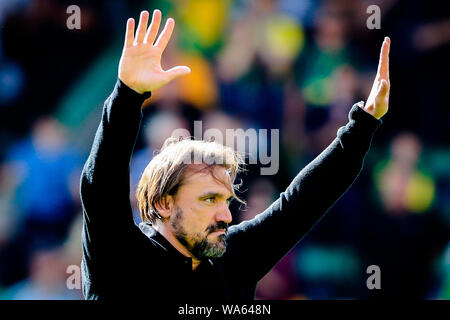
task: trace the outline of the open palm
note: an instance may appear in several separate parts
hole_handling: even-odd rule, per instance
[[[161,57],[171,37],[175,24],[175,20],[169,17],[163,30],[155,42],[161,22],[161,10],[154,10],[152,20],[147,30],[149,15],[148,11],[142,11],[137,29],[136,36],[134,35],[135,23],[133,18],[128,19],[126,29],[125,41],[123,50],[119,65],[119,79],[131,88],[139,93],[142,93],[158,89],[177,77],[183,75],[190,73],[190,69],[186,66],[177,66],[165,71],[161,66]]]

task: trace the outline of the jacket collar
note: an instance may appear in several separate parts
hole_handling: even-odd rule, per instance
[[[180,252],[161,234],[148,222],[141,222],[139,225],[140,230],[151,240],[158,246],[169,254],[170,257],[178,260],[182,260],[183,262],[192,266],[192,258],[185,256]]]

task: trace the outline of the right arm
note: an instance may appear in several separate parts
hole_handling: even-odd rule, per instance
[[[134,30],[135,26],[134,19],[130,18],[127,23],[125,42],[119,65],[118,81],[112,93],[105,102],[101,119],[90,154],[82,172],[80,184],[80,192],[83,209],[83,249],[85,264],[84,268],[91,268],[94,260],[98,261],[99,256],[106,257],[109,247],[114,251],[112,242],[117,239],[123,244],[127,241],[130,230],[135,230],[129,198],[130,187],[129,182],[129,165],[135,142],[139,129],[142,116],[141,107],[145,99],[150,96],[150,92],[161,87],[177,77],[189,73],[190,69],[184,66],[178,66],[166,71],[161,68],[161,56],[171,36],[175,23],[173,19],[168,19],[164,29],[155,42],[161,20],[161,14],[160,10],[154,10],[152,21],[147,31],[149,14],[146,10],[142,12],[135,37]]]
[[[161,20],[161,14],[160,10],[155,10],[150,25],[147,30],[149,15],[147,11],[142,11],[136,35],[134,33],[135,23],[133,18],[128,19],[123,50],[119,65],[118,80],[112,93],[105,103],[101,121],[88,159],[84,167],[81,178],[81,198],[85,215],[86,221],[100,225],[113,225],[118,227],[132,223],[131,208],[129,201],[129,163],[139,129],[142,116],[141,107],[144,100],[150,96],[150,92],[163,86],[177,77],[189,73],[190,69],[185,66],[178,66],[166,71],[161,68],[161,56],[171,36],[175,23],[172,17],[168,19],[164,29],[155,42]]]

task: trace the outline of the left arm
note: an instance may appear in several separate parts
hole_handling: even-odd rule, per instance
[[[365,156],[370,146],[373,134],[381,123],[380,119],[388,110],[389,81],[388,76],[388,56],[390,40],[386,37],[381,51],[379,68],[372,90],[365,105],[361,103],[354,105],[349,114],[349,121],[346,126],[340,128],[334,141],[314,160],[297,175],[288,187],[272,205],[253,219],[249,221],[245,221],[229,229],[227,254],[231,261],[239,261],[239,268],[246,277],[250,277],[258,281],[309,231],[352,184],[361,170]]]

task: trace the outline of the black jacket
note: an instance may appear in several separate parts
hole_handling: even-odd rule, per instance
[[[257,282],[301,239],[351,185],[361,170],[364,158],[369,148],[373,134],[381,122],[355,104],[350,111],[348,124],[338,130],[337,137],[322,153],[299,173],[287,188],[271,206],[251,220],[229,227],[226,253],[220,258],[203,261],[193,272],[191,260],[180,253],[162,236],[148,224],[141,224],[139,229],[133,222],[130,200],[129,165],[142,116],[141,105],[150,93],[140,95],[118,80],[112,93],[105,103],[102,118],[96,134],[90,155],[84,167],[81,178],[81,196],[83,208],[83,227],[82,236],[83,254],[82,267],[83,293],[87,299],[109,300],[114,299],[134,299],[182,301],[200,301],[253,300]]]

